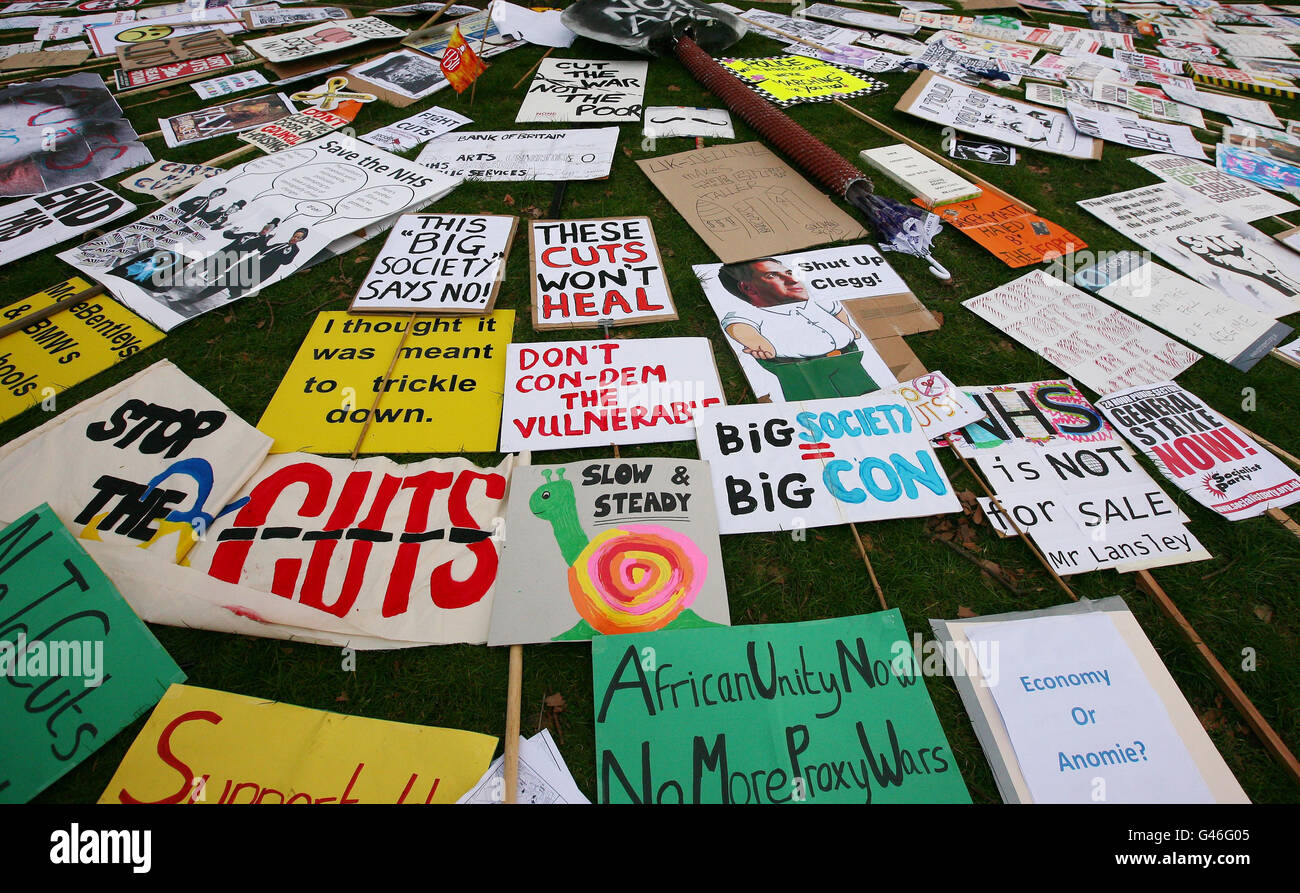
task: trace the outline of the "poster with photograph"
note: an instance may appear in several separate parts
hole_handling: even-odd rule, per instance
[[[102,76],[89,72],[0,87],[0,197],[15,197],[38,194],[105,179],[152,162],[153,158],[105,85]]]
[[[983,190],[910,146],[901,143],[860,151],[860,157],[868,164],[921,199],[927,210],[933,210],[936,206],[979,197]]]
[[[725,403],[709,341],[704,338],[647,338],[603,341],[515,343],[508,346],[500,448],[502,452],[693,440],[700,410]]]
[[[0,266],[58,244],[134,211],[136,207],[113,191],[97,183],[83,183],[0,206]]]
[[[372,15],[359,18],[328,21],[292,32],[247,40],[244,45],[271,63],[287,63],[318,55],[331,53],[374,40],[395,40],[407,36],[407,31],[388,24]]]
[[[646,61],[605,61],[545,58],[541,63],[529,87],[515,119],[516,123],[546,123],[581,122],[618,124],[641,120],[648,65]]]
[[[425,205],[450,191],[459,182],[346,136],[336,135],[241,164],[200,184],[181,198],[140,220],[61,254],[60,258],[103,283],[118,300],[167,331],[193,317],[257,291],[290,275],[336,240],[411,208]]]
[[[354,89],[377,91],[383,100],[397,107],[405,107],[449,85],[436,59],[408,50],[400,50],[368,61],[349,70],[348,75]]]
[[[1081,159],[1097,159],[1101,157],[1101,142],[1077,131],[1066,114],[976,89],[927,71],[917,79],[896,105],[896,109],[942,126],[950,126],[959,131],[1016,146]]]
[[[405,214],[398,219],[353,300],[350,312],[395,311],[483,314],[492,311],[502,280],[508,252],[519,218],[499,215],[437,214]]]
[[[168,118],[158,119],[167,147],[174,148],[214,138],[257,128],[295,114],[295,108],[284,93],[276,93],[241,99]]]
[[[591,640],[598,637],[670,629],[688,629],[731,624],[708,464],[699,460],[675,459],[614,460],[514,467],[506,518],[507,539],[503,547],[488,639],[489,645]]]
[[[678,319],[651,222],[647,217],[529,222],[529,236],[533,326],[537,330],[639,324]]]
[[[1167,183],[1171,189],[1198,202],[1208,203],[1227,216],[1247,221],[1252,221],[1297,210],[1297,205],[1237,177],[1202,162],[1174,155],[1156,154],[1130,158],[1131,162],[1154,174]]]
[[[417,157],[417,162],[445,175],[468,181],[565,181],[599,179],[609,175],[619,134],[617,127],[561,130],[528,130],[449,133],[428,141]]]

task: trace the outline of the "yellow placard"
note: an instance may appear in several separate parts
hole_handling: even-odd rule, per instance
[[[490,452],[496,450],[504,386],[506,345],[511,341],[515,311],[501,309],[485,317],[386,315],[352,315],[345,312],[320,313],[257,426],[276,440],[270,452],[351,453],[368,419],[372,420],[359,453],[437,453]],[[395,354],[399,354],[391,374],[384,379]]]
[[[99,803],[453,803],[475,785],[489,766],[498,739],[482,734],[336,714],[176,683],[170,687],[131,746],[101,798]]]
[[[721,64],[778,105],[851,97],[870,93],[882,88],[883,84],[877,80],[856,75],[823,61],[805,56],[788,56],[744,59],[723,59]]]
[[[162,339],[165,334],[106,295],[102,294],[75,304],[0,339],[0,421],[7,420],[102,371]],[[93,286],[89,281],[75,277],[39,293],[6,306],[0,313],[0,324],[10,323]]]

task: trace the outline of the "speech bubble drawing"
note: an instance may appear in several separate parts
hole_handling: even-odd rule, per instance
[[[308,148],[302,148],[282,151],[261,157],[245,163],[237,174],[226,182],[231,183],[253,174],[272,174],[284,170],[303,167],[311,163],[318,155],[316,150]]]
[[[329,204],[317,201],[308,200],[306,201],[300,201],[296,204],[294,212],[287,216],[284,221],[286,221],[300,215],[312,217],[327,217],[333,212],[333,208]]]
[[[378,219],[400,211],[410,205],[415,196],[415,191],[408,186],[392,185],[381,185],[360,190],[338,202],[330,219],[337,217],[352,219]]]

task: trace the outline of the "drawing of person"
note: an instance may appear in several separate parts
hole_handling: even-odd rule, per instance
[[[215,208],[215,201],[228,191],[225,187],[214,188],[210,194],[192,196],[178,202],[177,209],[182,212],[178,219],[179,222],[188,222],[197,218],[203,213]]]
[[[780,383],[784,400],[789,401],[860,395],[880,389],[862,365],[861,350],[855,342],[862,337],[842,303],[810,300],[803,284],[784,263],[768,257],[757,260],[722,266],[718,278],[724,289],[753,308],[728,312],[722,320],[722,329]]]
[[[260,255],[270,248],[269,241],[281,219],[273,218],[257,232],[226,231],[223,235],[230,241],[210,258],[206,278],[209,282],[189,301],[196,302],[205,300],[225,289],[229,289],[232,299],[261,281]]]
[[[210,206],[197,214],[196,218],[210,229],[215,230],[220,229],[226,225],[230,217],[237,213],[247,204],[247,200],[237,200],[223,208],[215,208]]]
[[[1226,235],[1207,236],[1178,236],[1177,242],[1213,266],[1261,281],[1287,297],[1300,296],[1300,283],[1281,271],[1276,263],[1266,256],[1247,251],[1243,243]]]
[[[271,279],[279,268],[293,262],[299,253],[298,244],[309,235],[309,230],[305,228],[299,228],[293,232],[288,241],[277,245],[273,245],[263,251],[260,257],[260,277],[263,282]]]

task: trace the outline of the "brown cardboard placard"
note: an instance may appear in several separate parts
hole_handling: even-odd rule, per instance
[[[120,46],[117,50],[117,56],[123,70],[128,71],[234,52],[236,48],[230,38],[222,31],[210,30],[185,34],[177,37]]]
[[[68,67],[80,65],[90,57],[91,53],[90,49],[73,49],[69,50],[53,50],[16,54],[0,60],[0,70],[17,70],[29,68]]]

